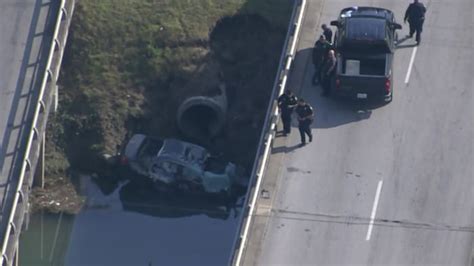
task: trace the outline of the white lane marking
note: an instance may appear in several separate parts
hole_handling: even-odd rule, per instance
[[[380,180],[377,187],[375,198],[372,210],[370,221],[366,237],[366,241],[370,240],[373,227],[374,221],[376,215],[377,207],[379,200],[383,182],[384,181]]]
[[[408,69],[405,80],[405,84],[406,84],[410,81],[409,80],[411,74],[412,68],[416,54],[417,50],[417,47],[413,47],[415,48],[413,49],[410,61],[408,68]]]

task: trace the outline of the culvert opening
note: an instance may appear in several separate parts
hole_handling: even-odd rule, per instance
[[[188,136],[201,139],[204,138],[204,139],[215,136],[218,132],[222,126],[222,122],[218,113],[218,111],[210,106],[201,104],[196,104],[190,106],[183,111],[180,118],[180,126],[183,132]]]

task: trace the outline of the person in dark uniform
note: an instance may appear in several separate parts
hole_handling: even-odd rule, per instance
[[[423,29],[423,25],[425,17],[426,9],[424,5],[417,0],[413,0],[415,1],[409,5],[405,13],[404,21],[406,24],[407,20],[408,20],[410,28],[410,32],[408,36],[408,37],[412,38],[414,33],[416,32],[416,40],[417,44],[419,44],[421,40],[421,33]]]
[[[298,118],[299,125],[298,126],[301,138],[301,146],[305,145],[306,144],[306,140],[305,136],[308,135],[310,143],[312,140],[312,134],[310,126],[313,121],[314,111],[313,113],[313,108],[301,98],[299,99],[298,100],[298,104],[295,110],[296,114],[297,114]]]
[[[331,44],[327,41],[324,35],[321,35],[319,39],[316,42],[313,48],[312,58],[314,66],[315,66],[315,73],[313,76],[312,80],[312,84],[315,85],[318,83],[321,83],[321,70],[324,64],[328,54],[328,52],[331,48]]]
[[[333,35],[332,31],[326,24],[322,24],[321,29],[322,27],[323,33],[323,34],[328,42],[331,43],[332,43],[332,35]]]
[[[334,75],[336,69],[337,61],[335,54],[335,51],[331,49],[328,52],[327,58],[323,67],[321,77],[322,75],[322,87],[323,89],[322,96],[328,96],[330,92],[331,88],[331,82]]]
[[[291,90],[286,90],[278,99],[278,106],[280,109],[281,117],[283,125],[283,135],[285,136],[290,133],[291,129],[291,116],[293,111],[297,104],[297,99],[296,97]]]

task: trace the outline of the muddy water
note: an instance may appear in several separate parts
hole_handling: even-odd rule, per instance
[[[188,198],[183,195],[160,194],[145,185],[126,181],[120,184],[107,196],[89,177],[82,181],[83,190],[87,196],[87,204],[83,211],[75,216],[60,214],[35,214],[31,218],[28,230],[23,234],[20,244],[20,265],[171,265],[225,265],[229,258],[240,215],[240,207],[234,207],[243,201],[242,197],[233,203],[223,203],[216,200],[197,197]]]

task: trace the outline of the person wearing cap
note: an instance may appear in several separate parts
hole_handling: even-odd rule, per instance
[[[291,90],[287,89],[282,95],[280,95],[277,101],[280,112],[283,125],[283,135],[285,136],[291,132],[291,116],[297,104],[297,99],[296,97]]]
[[[312,78],[312,84],[315,85],[318,83],[321,83],[321,69],[327,57],[328,52],[331,48],[331,44],[327,41],[324,35],[320,35],[319,39],[315,42],[315,44],[313,48],[312,59],[315,69],[315,73]]]
[[[312,134],[311,129],[310,127],[313,121],[314,111],[313,113],[313,108],[301,98],[299,100],[298,98],[298,103],[296,108],[295,111],[297,115],[298,119],[298,128],[300,133],[301,141],[301,146],[305,145],[306,143],[306,134],[309,138],[309,142],[311,142],[313,137]]]
[[[412,38],[414,33],[416,32],[416,41],[417,45],[420,43],[421,39],[421,33],[423,29],[423,24],[425,19],[426,7],[421,3],[417,0],[413,0],[415,1],[409,5],[405,13],[404,21],[406,24],[407,20],[408,20],[410,28],[410,32],[408,36],[410,38]]]
[[[323,33],[323,34],[328,42],[331,43],[332,43],[332,35],[333,35],[332,31],[326,24],[322,24],[321,29],[322,27]]]

